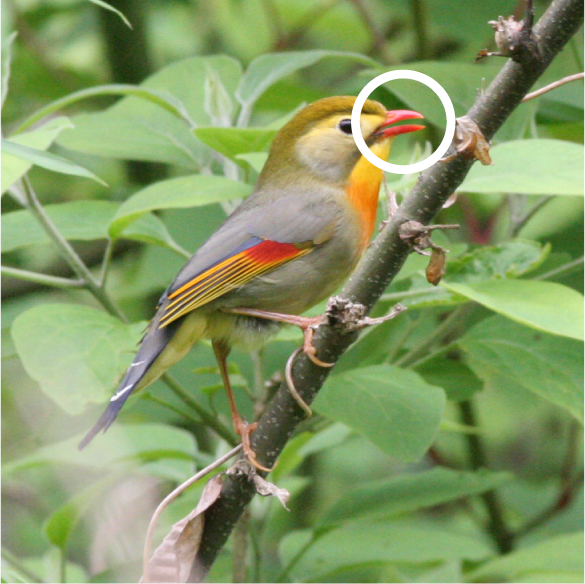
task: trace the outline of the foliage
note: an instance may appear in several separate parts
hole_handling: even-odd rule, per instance
[[[4,581],[137,581],[146,522],[166,492],[227,450],[235,440],[211,348],[202,342],[172,370],[172,377],[129,401],[115,425],[81,454],[75,447],[118,385],[157,299],[184,261],[251,190],[274,134],[304,102],[334,94],[355,94],[374,76],[389,69],[408,68],[428,73],[446,88],[460,116],[472,105],[479,87],[493,79],[503,61],[473,64],[474,54],[492,42],[487,20],[514,11],[512,2],[471,3],[454,0],[383,3],[286,1],[137,3],[134,8],[148,24],[148,51],[157,68],[140,86],[110,83],[102,64],[103,24],[128,15],[95,0],[70,3],[15,2],[5,20],[2,77],[5,129],[2,160],[4,312]],[[365,331],[338,364],[313,406],[318,415],[304,423],[285,448],[272,480],[292,493],[290,514],[268,500],[255,500],[250,512],[247,566],[250,581],[383,582],[582,581],[581,426],[583,418],[582,303],[583,83],[577,81],[520,106],[494,139],[492,167],[474,166],[461,187],[457,203],[442,212],[437,223],[460,222],[459,233],[434,233],[433,240],[450,249],[445,277],[437,288],[425,282],[426,259],[413,253],[376,308],[381,315],[399,300],[409,309],[396,319]],[[265,382],[280,371],[300,340],[296,332],[285,330],[252,357],[236,350],[230,370],[241,411],[251,418],[267,398]],[[381,88],[373,95],[390,107],[423,111],[429,127],[420,137],[397,141],[392,162],[408,164],[441,141],[445,120],[441,107],[413,85],[396,83]],[[581,42],[575,38],[542,77],[542,85],[583,69]],[[159,539],[196,506],[202,483],[187,491],[163,516]],[[242,551],[234,539],[213,568],[209,581],[229,581],[232,558]],[[389,177],[389,186],[403,196],[417,177]],[[116,66],[115,46],[110,48],[110,67]]]

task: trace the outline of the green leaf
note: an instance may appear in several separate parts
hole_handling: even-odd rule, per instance
[[[181,104],[190,122],[153,103],[134,97],[127,97],[103,112],[79,115],[74,118],[75,128],[63,134],[58,142],[65,147],[92,154],[113,158],[154,161],[174,164],[196,171],[212,162],[213,152],[193,135],[192,128],[200,125],[207,126],[212,122],[205,110],[205,82],[210,70],[215,71],[229,95],[233,95],[241,75],[241,65],[235,60],[226,56],[211,56],[207,57],[193,57],[172,63],[147,79],[140,87],[144,89],[161,92],[171,96]]]
[[[493,552],[488,545],[467,535],[450,532],[445,529],[422,528],[390,523],[381,524],[364,522],[330,531],[318,539],[299,560],[292,570],[295,581],[307,582],[336,581],[333,574],[340,570],[368,563],[398,563],[419,564],[464,559],[477,561],[492,556]],[[307,541],[307,531],[293,532],[283,539],[280,548],[283,564],[287,565]]]
[[[103,0],[88,0],[97,5],[118,15],[123,22],[131,29],[133,28],[130,22],[122,12]]]
[[[261,55],[252,61],[242,78],[235,95],[246,111],[251,109],[253,104],[268,88],[279,80],[296,71],[314,64],[324,58],[329,57],[339,58],[358,62],[368,66],[377,66],[376,62],[370,58],[360,54],[340,51],[317,50],[309,51],[288,51],[284,53],[274,53]],[[239,126],[246,125],[247,120]]]
[[[199,128],[194,131],[195,135],[204,143],[215,150],[228,157],[234,159],[239,155],[264,151],[268,148],[278,130],[258,128],[214,128]]]
[[[477,164],[473,166],[458,191],[478,193],[517,193],[529,195],[561,195],[584,196],[584,187],[582,165],[584,154],[584,145],[566,141],[547,139],[526,139],[507,142],[493,147],[489,152],[494,163],[491,167]]]
[[[65,239],[83,241],[109,238],[108,228],[120,205],[109,201],[93,201],[89,200],[47,205],[43,208]],[[49,244],[51,240],[34,216],[27,209],[2,214],[2,251],[6,252],[36,244]],[[157,217],[148,213],[124,229],[119,235],[122,238],[150,243],[166,247],[184,256],[190,255],[172,239],[164,223]]]
[[[480,379],[478,379],[471,369],[459,361],[451,358],[447,355],[442,354],[424,362],[420,367],[415,367],[416,372],[421,375],[426,382],[444,389],[449,400],[454,401],[462,401],[471,399],[474,394],[482,389],[483,385]]]
[[[448,262],[444,280],[450,283],[455,282],[465,283],[476,282],[505,278],[516,278],[538,267],[546,258],[550,251],[550,246],[543,246],[538,242],[519,240],[515,240],[492,246],[485,246],[479,247],[453,260]]]
[[[75,201],[66,203],[48,205],[44,206],[44,210],[63,236],[69,240],[94,240],[108,237],[108,226],[115,214],[120,204],[107,201]],[[2,214],[2,252],[7,252],[24,247],[37,244],[48,244],[51,240],[36,218],[27,210],[20,210]]]
[[[19,144],[8,140],[2,139],[1,144],[2,153],[10,155],[32,163],[32,164],[63,174],[79,176],[92,179],[107,187],[105,182],[90,171],[72,162],[61,156]]]
[[[63,505],[49,517],[44,526],[44,530],[50,542],[64,551],[75,528],[87,510],[94,504],[103,491],[110,487],[122,478],[119,474],[110,474],[103,479],[99,480],[75,495],[68,502]]]
[[[64,129],[73,127],[69,119],[65,117],[59,117],[51,120],[44,125],[32,131],[14,135],[10,137],[11,142],[39,150],[45,150],[52,144],[55,139]],[[23,160],[10,154],[6,154],[2,156],[1,167],[1,192],[3,193],[32,167],[32,163],[28,160]]]
[[[494,316],[483,321],[471,328],[457,343],[465,353],[467,363],[485,382],[494,387],[513,382],[530,391],[566,409],[579,420],[583,421],[583,344],[576,340],[540,333],[499,316]]]
[[[325,416],[342,422],[370,440],[385,452],[396,459],[408,461],[418,460],[426,451],[436,437],[445,404],[445,395],[442,389],[428,384],[417,374],[411,371],[388,365],[378,365],[358,369],[331,376],[326,382],[313,404],[317,411]]]
[[[139,97],[137,101],[144,100],[165,110],[184,122],[189,127],[194,127],[195,124],[181,101],[166,91],[147,88],[148,87],[125,84],[107,84],[88,88],[74,92],[50,103],[34,113],[19,126],[17,132],[22,132],[38,122],[56,112],[89,98],[110,95]]]
[[[112,237],[117,237],[121,230],[145,213],[157,209],[181,208],[201,206],[246,197],[252,191],[250,186],[240,182],[231,180],[224,177],[212,175],[191,175],[161,181],[142,190],[135,194],[122,204],[110,226],[110,233]]]
[[[68,413],[75,414],[82,413],[90,402],[101,403],[108,398],[128,366],[136,350],[136,345],[146,323],[127,325],[102,311],[85,306],[62,304],[47,304],[34,307],[18,316],[12,326],[12,336],[19,356],[28,375],[38,382],[42,391]]]
[[[12,461],[3,463],[2,470],[8,476],[37,466],[62,464],[107,471],[127,470],[140,465],[143,470],[145,461],[157,461],[156,474],[179,480],[183,480],[192,474],[194,458],[198,457],[195,439],[190,432],[165,424],[122,424],[117,422],[104,434],[100,435],[83,451],[78,451],[78,446],[85,433],[80,434],[59,442],[48,444],[31,453]],[[161,472],[163,462],[167,468],[166,474]]]
[[[143,215],[123,229],[119,236],[120,238],[133,240],[165,247],[177,253],[187,259],[192,255],[176,243],[168,231],[167,227],[161,219],[151,213]]]
[[[584,540],[582,531],[551,537],[532,546],[517,550],[506,555],[492,559],[470,573],[467,577],[471,582],[534,582],[555,584],[559,582],[583,582],[583,552]]]
[[[456,471],[441,467],[426,471],[401,475],[395,478],[375,481],[347,492],[326,512],[320,523],[325,526],[374,515],[388,517],[442,504],[464,497],[475,495],[497,487],[512,478],[511,474],[503,472],[493,472],[485,470],[474,472]]]
[[[236,162],[240,161],[244,161],[245,163],[249,164],[252,169],[258,173],[260,173],[268,157],[268,153],[262,152],[249,152],[251,153],[236,155]]]
[[[14,31],[6,38],[2,44],[1,77],[1,106],[3,107],[5,101],[8,94],[12,60],[12,45],[17,35],[17,31]]]
[[[501,280],[480,283],[460,284],[444,281],[440,284],[451,291],[461,295],[511,319],[536,329],[562,336],[583,340],[583,296],[573,289],[557,283],[542,281],[514,280]]]

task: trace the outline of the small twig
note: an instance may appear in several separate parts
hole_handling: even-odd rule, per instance
[[[550,195],[548,196],[544,196],[540,199],[527,211],[511,225],[510,233],[511,237],[516,237],[522,229],[533,216],[545,205],[555,197]]]
[[[539,89],[526,95],[521,101],[523,103],[540,96],[567,83],[585,78],[585,73],[578,73],[563,78]]]
[[[476,309],[472,303],[465,303],[458,307],[437,327],[425,338],[418,344],[396,361],[394,364],[400,367],[407,367],[413,364],[433,346],[449,335],[460,326],[462,321],[466,319],[470,311]]]
[[[372,37],[375,49],[379,54],[383,56],[385,48],[385,44],[386,40],[382,31],[378,26],[377,23],[370,13],[369,9],[362,0],[351,0],[364,23],[366,27],[369,31]]]
[[[6,549],[6,547],[2,546],[1,555],[2,559],[7,563],[12,565],[22,576],[25,576],[28,581],[36,583],[41,583],[45,581],[39,576],[31,571],[26,567],[22,564],[20,559]]]
[[[579,436],[581,429],[580,424],[575,420],[571,420],[569,431],[566,454],[560,470],[560,484],[559,493],[552,505],[534,517],[530,520],[516,532],[515,537],[523,536],[543,524],[554,516],[559,512],[566,508],[573,498],[575,489],[583,482],[583,473],[575,475],[575,465],[578,455]]]
[[[490,534],[497,546],[501,554],[509,553],[513,548],[513,535],[509,530],[504,520],[500,501],[496,491],[492,489],[481,494],[480,497],[484,502],[489,518],[487,528]],[[480,435],[476,433],[469,433],[464,435],[464,439],[467,443],[469,452],[470,465],[473,470],[479,470],[482,468],[488,468],[487,459],[484,446]],[[477,427],[477,422],[472,401],[462,401],[457,404],[461,415],[461,419],[464,424],[471,427]]]
[[[165,382],[170,389],[187,405],[196,411],[201,418],[201,420],[232,446],[236,444],[236,441],[230,430],[191,397],[187,391],[167,372],[161,376],[161,380]]]
[[[427,26],[426,17],[426,11],[425,0],[412,0],[411,5],[411,11],[415,34],[416,41],[415,60],[425,60],[428,56],[428,42],[426,26]]]
[[[239,444],[226,454],[199,472],[183,483],[164,498],[155,511],[151,519],[146,535],[143,559],[143,581],[149,582],[149,561],[152,554],[152,542],[159,518],[168,505],[188,488],[205,476],[223,464],[238,453],[241,449],[243,445]]]
[[[100,275],[98,280],[100,288],[104,289],[106,282],[108,273],[108,269],[113,255],[114,243],[112,239],[108,239],[102,262],[101,268]]]
[[[582,255],[581,257],[549,271],[543,274],[538,275],[533,278],[536,280],[545,280],[573,270],[575,268],[583,264],[585,259]]]
[[[58,277],[7,266],[1,266],[0,270],[2,275],[16,278],[48,286],[66,289],[71,288],[81,288],[85,287],[85,281],[81,279],[74,280],[74,279]]]
[[[47,214],[37,197],[31,184],[29,179],[26,175],[22,180],[23,188],[28,208],[57,247],[64,258],[73,270],[84,282],[85,286],[104,307],[111,314],[119,318],[125,323],[127,320],[122,312],[105,291],[69,243],[64,237]]]
[[[143,394],[143,398],[153,402],[166,408],[178,414],[188,420],[196,426],[200,426],[203,420],[198,419],[187,412],[170,403],[151,393],[147,392]]]

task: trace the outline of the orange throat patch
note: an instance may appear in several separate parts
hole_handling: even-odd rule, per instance
[[[365,157],[361,156],[350,176],[347,191],[348,198],[352,206],[356,211],[360,220],[362,230],[360,241],[360,254],[364,251],[368,244],[375,228],[379,191],[383,175],[383,171],[369,162]],[[372,152],[382,160],[386,160],[390,152],[391,138],[375,144],[371,147]]]

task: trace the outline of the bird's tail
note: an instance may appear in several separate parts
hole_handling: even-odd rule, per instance
[[[164,358],[165,349],[169,348],[171,353],[176,353],[171,342],[184,319],[180,319],[163,328],[158,327],[158,320],[156,316],[151,323],[142,341],[139,349],[120,384],[118,389],[105,410],[97,422],[80,443],[78,449],[82,450],[101,430],[105,432],[115,419],[123,405],[134,390],[145,387],[157,379],[170,365],[165,363],[166,367],[159,367],[158,361],[170,361]]]

